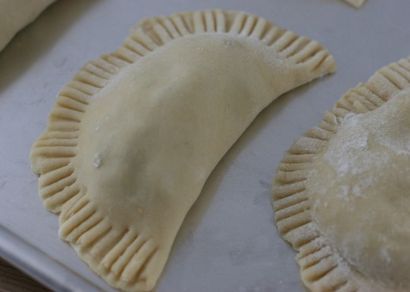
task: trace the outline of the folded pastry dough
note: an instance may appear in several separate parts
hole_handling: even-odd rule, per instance
[[[112,285],[125,290],[149,290],[153,288],[165,264],[177,232],[186,214],[198,196],[207,178],[217,163],[262,109],[283,93],[335,70],[334,58],[316,42],[274,25],[261,18],[240,12],[214,10],[179,14],[145,20],[140,22],[118,50],[89,63],[63,88],[51,113],[47,129],[33,146],[31,156],[33,170],[40,175],[39,190],[46,207],[53,212],[60,212],[60,236],[74,247],[78,254],[96,272]]]
[[[365,2],[367,0],[344,0],[348,3],[353,6],[357,8],[361,7]]]
[[[0,0],[0,52],[17,32],[35,19],[47,6],[51,4],[55,0]]]
[[[319,127],[311,129],[291,147],[280,165],[274,184],[273,198],[277,228],[281,234],[298,252],[297,259],[304,284],[312,291],[410,291],[410,227],[408,223],[410,202],[410,182],[408,178],[410,173],[410,59],[403,59],[381,69],[366,82],[348,91],[325,116]]]

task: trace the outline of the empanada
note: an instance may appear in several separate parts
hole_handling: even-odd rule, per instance
[[[364,84],[360,84],[346,93],[327,114],[319,126],[310,130],[291,147],[280,165],[274,184],[274,205],[277,228],[281,234],[298,252],[297,259],[304,284],[313,291],[410,291],[410,226],[407,222],[410,218],[410,183],[409,179],[410,169],[410,59],[403,59],[379,70]]]
[[[298,86],[335,70],[334,58],[318,43],[272,24],[261,18],[240,12],[214,10],[179,14],[145,20],[140,23],[117,51],[89,63],[63,88],[51,113],[47,129],[33,146],[31,156],[33,171],[40,175],[39,190],[46,207],[53,212],[60,212],[60,236],[74,247],[79,255],[96,272],[112,285],[125,290],[149,290],[153,288],[166,262],[176,234],[186,214],[198,196],[207,178],[220,159],[238,138],[261,110],[282,94]]]

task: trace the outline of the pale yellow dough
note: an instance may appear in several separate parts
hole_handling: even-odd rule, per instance
[[[331,112],[327,113],[320,126],[309,131],[291,147],[280,166],[274,185],[274,204],[276,221],[280,233],[299,252],[297,257],[303,282],[311,291],[410,291],[410,227],[407,223],[410,219],[410,63],[409,59],[403,59],[379,70],[367,83],[358,85],[341,98]]]
[[[57,103],[51,113],[47,130],[33,146],[31,156],[33,170],[39,174],[40,193],[47,208],[60,214],[60,237],[71,244],[86,263],[114,287],[130,291],[151,290],[155,285],[168,257],[175,237],[186,214],[200,193],[207,178],[220,159],[249,125],[260,111],[280,95],[300,85],[331,72],[336,68],[333,57],[317,43],[274,25],[261,18],[244,13],[212,10],[149,19],[140,23],[117,51],[87,64],[60,92]]]

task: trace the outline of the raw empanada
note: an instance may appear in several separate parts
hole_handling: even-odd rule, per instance
[[[410,291],[410,285],[410,211],[410,59],[403,59],[381,69],[364,84],[360,84],[347,92],[325,116],[319,127],[310,130],[291,147],[280,165],[274,184],[274,205],[276,222],[279,232],[298,252],[297,259],[304,284],[313,291]]]
[[[95,271],[113,286],[126,290],[148,290],[153,288],[165,264],[177,232],[187,212],[198,196],[208,176],[218,162],[261,110],[282,94],[300,85],[333,71],[335,64],[333,57],[317,43],[274,25],[261,18],[243,13],[214,10],[180,14],[149,19],[141,22],[117,51],[89,63],[62,90],[50,117],[47,130],[33,146],[31,156],[33,170],[39,175],[40,193],[46,207],[53,212],[60,212],[60,236],[74,247],[80,256]]]
[[[366,0],[344,0],[348,3],[353,6],[357,8],[359,8],[364,4]]]

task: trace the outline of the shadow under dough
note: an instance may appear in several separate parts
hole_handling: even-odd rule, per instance
[[[52,48],[57,39],[61,37],[68,28],[73,23],[93,5],[97,0],[80,1],[64,0],[57,0],[41,13],[38,18],[24,28],[19,32],[13,38],[0,54],[0,93],[2,92],[17,79],[42,55]]]

